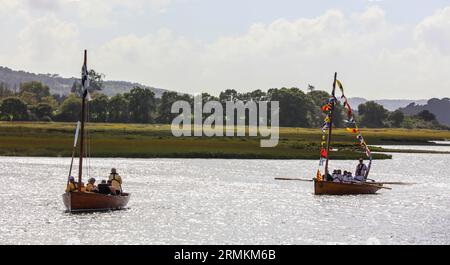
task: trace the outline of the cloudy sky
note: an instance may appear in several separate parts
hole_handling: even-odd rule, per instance
[[[0,48],[0,65],[15,69],[41,73],[56,73],[67,77],[79,75],[83,49],[87,47],[89,54],[89,66],[106,75],[106,79],[136,81],[147,85],[190,93],[204,91],[215,94],[224,89],[232,88],[242,91],[284,86],[305,88],[309,82],[320,89],[330,89],[334,71],[338,71],[349,96],[361,96],[372,99],[389,98],[411,98],[450,97],[450,1],[430,0],[322,0],[312,1],[290,0],[25,0],[0,0],[1,35]]]

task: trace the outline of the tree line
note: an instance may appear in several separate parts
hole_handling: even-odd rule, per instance
[[[91,71],[91,93],[93,100],[88,103],[89,113],[88,120],[92,122],[131,123],[152,123],[169,124],[178,114],[171,113],[171,106],[175,101],[182,100],[194,104],[193,96],[169,91],[164,92],[161,98],[156,98],[154,94],[149,88],[135,87],[126,93],[118,94],[110,97],[101,93],[102,84],[102,75]],[[81,101],[80,95],[81,91],[80,85],[75,82],[68,97],[50,93],[49,87],[39,82],[25,82],[20,85],[18,92],[14,92],[4,84],[0,83],[0,120],[5,121],[53,121],[70,122],[79,121]],[[221,102],[224,106],[226,101],[233,100],[240,100],[244,102],[253,101],[257,104],[261,101],[279,101],[279,125],[285,127],[322,127],[324,116],[321,108],[331,96],[329,93],[310,87],[307,92],[295,87],[291,88],[272,88],[265,92],[258,89],[250,92],[240,93],[233,89],[228,89],[215,96],[205,93],[201,94],[204,102],[215,100]],[[360,127],[375,127],[436,128],[441,129],[446,127],[439,124],[433,114],[425,110],[414,116],[405,116],[401,110],[390,112],[381,105],[369,100],[364,104],[359,105],[357,112],[357,121]],[[333,118],[333,122],[336,127],[345,127],[346,114],[342,105],[338,105]]]

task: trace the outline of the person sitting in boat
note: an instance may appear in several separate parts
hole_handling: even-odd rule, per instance
[[[361,179],[361,181],[364,181],[365,179],[366,174],[368,169],[366,165],[364,163],[363,158],[360,158],[359,161],[359,163],[356,168],[355,173],[355,179]]]
[[[96,182],[95,178],[90,178],[88,181],[88,183],[86,187],[86,191],[89,192],[94,192],[98,191],[97,186],[95,184],[95,180]]]
[[[102,194],[112,194],[111,189],[111,184],[108,184],[106,180],[102,180],[100,184],[99,184],[97,188],[98,188],[98,192]]]
[[[345,170],[342,177],[343,182],[352,182],[353,180],[353,178],[351,172],[349,172]]]
[[[117,172],[116,168],[112,168],[109,177],[109,181],[110,179],[112,186],[116,189],[114,190],[122,191],[121,184],[122,184],[122,180],[120,176]]]
[[[353,175],[352,177],[352,172],[348,171],[347,174],[347,181],[349,182],[353,182],[354,180]]]
[[[342,173],[342,170],[337,170],[337,179],[339,182],[343,182],[344,181],[344,177]]]
[[[332,181],[335,182],[341,182],[340,175],[338,173],[339,171],[338,170],[334,170],[332,176]]]
[[[72,192],[77,191],[78,187],[73,176],[70,176],[69,178],[69,182],[66,188],[66,192]]]
[[[81,182],[81,192],[86,192],[86,187],[84,183],[85,182]]]

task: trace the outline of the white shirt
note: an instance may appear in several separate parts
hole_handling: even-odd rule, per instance
[[[340,177],[341,176],[337,174],[333,174],[332,176],[333,180],[333,182],[341,182]]]

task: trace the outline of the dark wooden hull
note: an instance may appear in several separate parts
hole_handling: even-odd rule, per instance
[[[318,181],[314,178],[314,195],[342,195],[365,194],[375,194],[379,189],[383,186],[378,184],[360,183],[346,183],[326,181]]]
[[[115,196],[96,193],[78,192],[67,192],[62,195],[64,204],[67,210],[71,212],[84,211],[95,211],[116,210],[125,208],[130,198],[131,194],[125,193]]]

